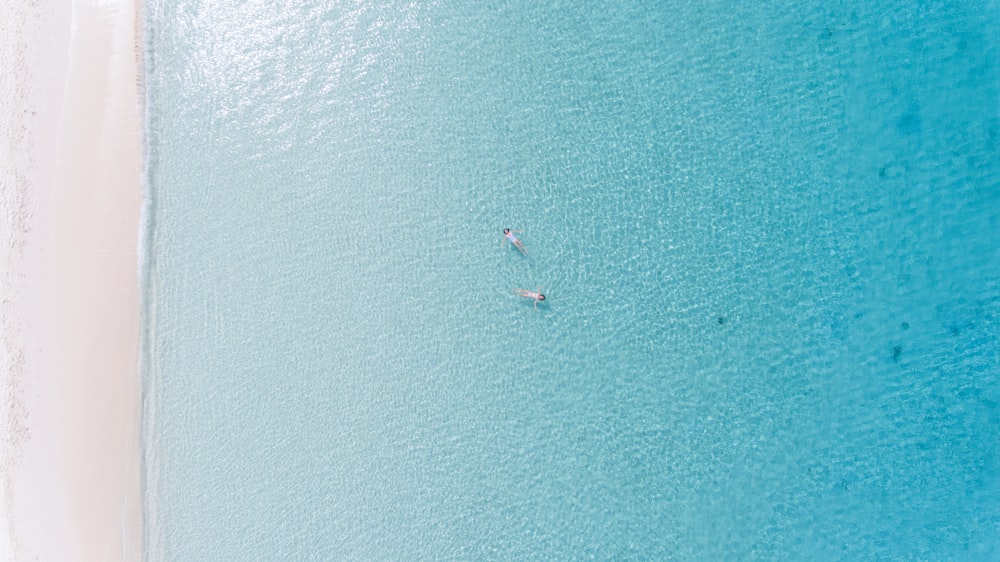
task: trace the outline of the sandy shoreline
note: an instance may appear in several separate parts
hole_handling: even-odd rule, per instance
[[[34,7],[18,1],[0,6],[0,71],[5,77],[0,96],[0,212],[0,350],[3,452],[0,479],[3,494],[0,506],[0,556],[20,560],[140,560],[142,553],[138,357],[139,341],[138,236],[141,189],[141,131],[136,4],[134,0],[57,2],[50,0]]]

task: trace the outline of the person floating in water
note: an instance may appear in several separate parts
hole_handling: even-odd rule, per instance
[[[534,301],[533,305],[536,309],[539,301],[544,301],[546,297],[540,292],[541,288],[536,291],[532,291],[524,289],[515,288],[514,291],[519,296],[525,298],[531,299]]]
[[[514,233],[523,233],[523,230],[513,230],[505,228],[504,227],[503,231],[505,239],[501,243],[501,247],[507,240],[515,247],[524,255],[527,256],[527,251],[522,242],[518,238]]]

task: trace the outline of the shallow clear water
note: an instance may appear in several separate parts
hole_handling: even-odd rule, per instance
[[[389,2],[225,2],[153,0],[146,3],[149,142],[145,389],[147,554],[150,560],[539,558],[810,559],[992,559],[1000,553],[1000,5],[967,2],[871,7],[864,3],[757,4],[512,2],[501,5]],[[501,243],[503,227],[522,229],[528,257]],[[536,308],[513,295],[513,288],[541,288],[548,298]]]

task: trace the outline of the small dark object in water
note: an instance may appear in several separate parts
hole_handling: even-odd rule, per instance
[[[902,322],[901,326],[903,330],[908,330],[910,327],[909,323],[904,321],[905,322]]]
[[[718,324],[720,325],[724,324],[725,321],[725,317],[721,316],[719,316],[717,320]]]
[[[902,346],[900,345],[895,345],[892,349],[892,357],[894,362],[898,362],[900,356],[902,351]]]

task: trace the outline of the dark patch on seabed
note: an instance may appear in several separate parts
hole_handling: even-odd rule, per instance
[[[893,162],[880,167],[878,174],[880,179],[894,179],[903,176],[906,172],[906,166],[899,163]]]
[[[895,126],[898,133],[905,136],[919,134],[922,129],[922,121],[920,113],[920,105],[916,102],[912,102],[908,108],[897,120]]]

